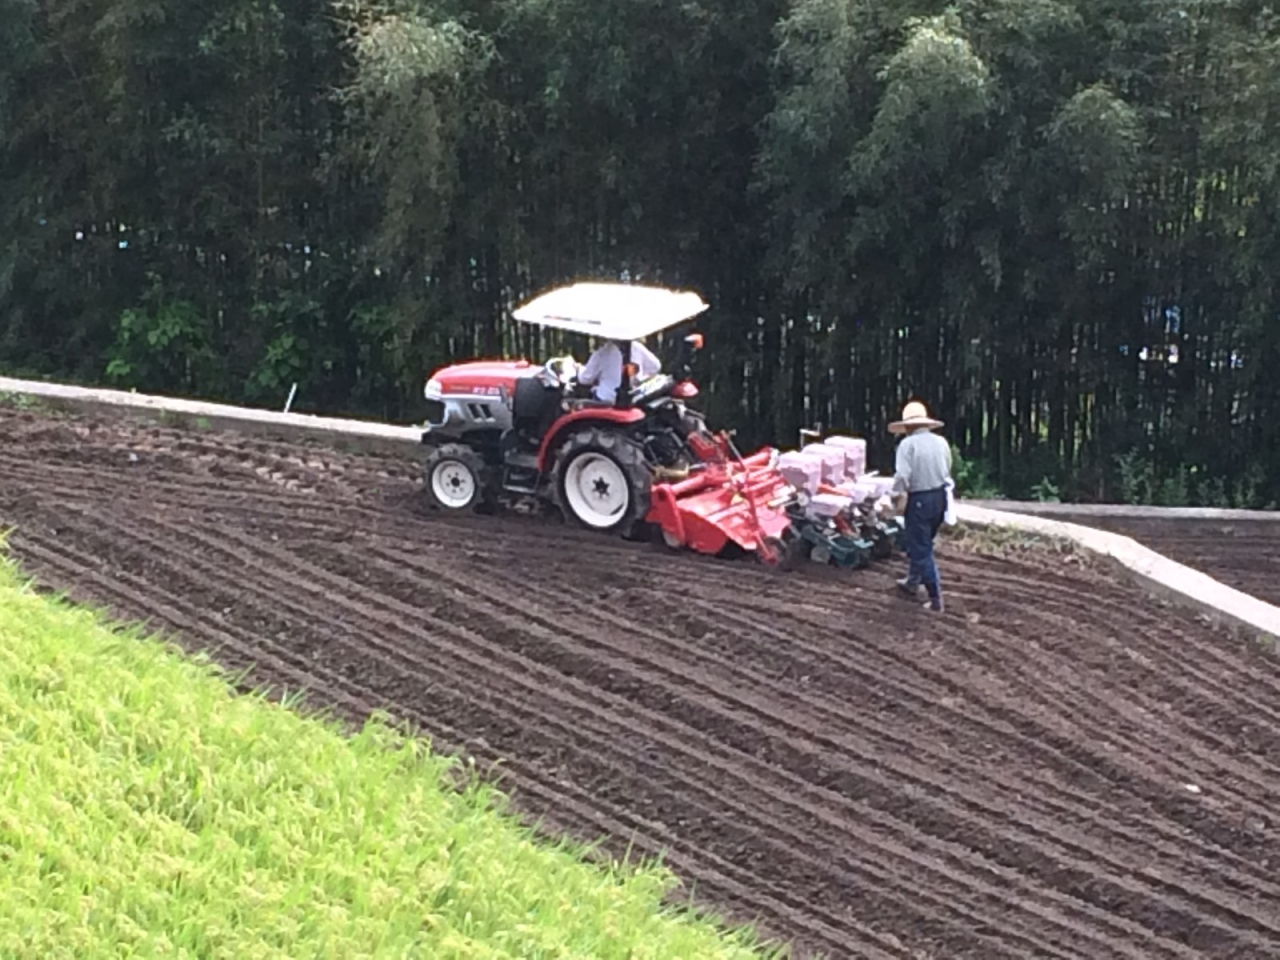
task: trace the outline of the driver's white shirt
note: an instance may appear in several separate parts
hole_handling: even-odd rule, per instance
[[[608,341],[593,353],[578,375],[581,382],[594,384],[593,396],[600,401],[611,402],[615,400],[622,381],[623,354],[619,346],[612,341]],[[659,359],[638,340],[631,343],[631,361],[637,365],[637,373],[633,382],[642,381],[659,373],[661,368]]]

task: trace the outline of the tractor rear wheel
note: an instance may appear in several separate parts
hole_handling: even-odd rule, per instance
[[[560,448],[553,472],[553,488],[556,505],[568,519],[584,527],[598,531],[616,533],[626,537],[636,534],[649,510],[652,475],[642,444],[615,429],[592,427],[575,432]]]
[[[433,449],[424,462],[424,491],[428,504],[434,508],[454,512],[478,509],[492,505],[492,487],[490,483],[490,469],[478,452],[462,444],[445,444]]]

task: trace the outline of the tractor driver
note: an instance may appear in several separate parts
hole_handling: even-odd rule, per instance
[[[585,386],[593,387],[592,398],[607,403],[613,403],[621,386],[623,369],[623,354],[619,344],[608,339],[594,351],[583,368],[578,373],[578,382]],[[640,382],[661,372],[661,364],[657,357],[639,341],[631,341],[631,362],[637,366],[635,381]]]

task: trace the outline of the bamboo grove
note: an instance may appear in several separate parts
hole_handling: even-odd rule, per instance
[[[890,452],[883,426],[913,394],[937,411],[964,457],[967,484],[1016,494],[1262,507],[1280,499],[1280,20],[1269,4],[1242,0],[619,0],[222,0],[0,0],[0,362],[3,372],[279,406],[294,381],[304,410],[415,418],[423,378],[432,367],[470,355],[559,350],[507,321],[511,303],[567,279],[620,277],[694,287],[711,303],[699,376],[711,422],[737,427],[745,442],[794,442],[799,428],[817,425],[863,432],[882,461]]]

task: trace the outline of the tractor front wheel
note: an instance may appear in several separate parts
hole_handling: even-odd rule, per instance
[[[424,463],[424,491],[428,504],[434,508],[454,512],[477,509],[490,504],[489,469],[478,452],[462,444],[445,444],[433,449]]]
[[[553,476],[556,504],[566,517],[584,527],[598,531],[616,533],[626,537],[634,535],[649,511],[652,474],[641,444],[616,430],[607,428],[588,428],[571,435],[559,452]]]

